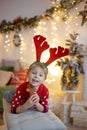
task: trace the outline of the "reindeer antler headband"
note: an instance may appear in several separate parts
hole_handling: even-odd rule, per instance
[[[49,45],[46,40],[46,38],[40,35],[38,35],[34,36],[33,40],[34,38],[34,42],[36,49],[36,62],[34,62],[34,63],[30,65],[30,67],[34,64],[43,64],[44,66],[45,67],[46,67],[53,62],[58,59],[69,54],[69,49],[61,47],[62,46],[58,46],[57,48],[49,48],[49,46]],[[49,49],[50,55],[49,59],[45,62],[47,63],[41,63],[40,60],[42,52],[43,52],[48,49],[48,47]]]

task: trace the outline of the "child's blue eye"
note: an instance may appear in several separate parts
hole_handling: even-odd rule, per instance
[[[41,78],[43,75],[44,74],[40,74]]]
[[[32,72],[32,74],[36,74],[36,72]]]

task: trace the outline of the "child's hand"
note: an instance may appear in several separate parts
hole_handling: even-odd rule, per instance
[[[34,93],[30,98],[30,103],[33,103],[31,104],[36,105],[39,101],[39,97],[37,93],[35,91]]]
[[[35,91],[34,94],[26,101],[25,106],[27,109],[31,107],[37,105],[35,104],[39,103],[39,97],[37,93]]]
[[[40,100],[38,95],[35,91],[34,94],[32,96],[32,100],[35,106],[37,103],[39,103],[39,99]]]

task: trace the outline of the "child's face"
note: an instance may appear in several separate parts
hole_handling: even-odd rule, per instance
[[[28,75],[28,79],[31,85],[35,87],[39,87],[39,86],[45,79],[45,74],[43,68],[42,68],[38,66],[37,66],[33,68],[32,68],[29,73]]]

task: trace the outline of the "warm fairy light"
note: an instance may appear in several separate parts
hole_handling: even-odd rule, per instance
[[[43,30],[46,31],[47,30],[44,26]]]
[[[68,33],[66,33],[65,35],[67,38],[68,34]]]
[[[53,14],[53,18],[57,17],[55,16],[57,15]]]
[[[43,25],[46,25],[46,22],[44,20]]]
[[[39,21],[39,25],[42,25],[42,23],[43,22]]]
[[[23,57],[23,52],[25,48],[25,43],[24,45],[22,34],[20,33],[18,34],[21,40],[21,46],[20,44],[19,48],[20,60],[24,61],[23,60],[24,58]]]
[[[51,23],[52,25],[56,25],[56,22],[52,21]]]
[[[56,7],[54,10],[57,11]]]
[[[19,33],[19,36],[22,37],[22,34]]]
[[[69,25],[68,25],[65,30],[68,31],[69,31],[70,27]]]
[[[51,32],[51,35],[54,35],[54,32]]]
[[[5,36],[7,39],[9,37],[7,33]]]
[[[4,47],[6,52],[9,52],[10,42],[10,40],[9,33],[5,34],[4,35],[4,41],[5,39],[4,43],[5,43]]]
[[[77,6],[75,9],[78,10]]]
[[[66,28],[66,32],[67,31],[70,29]]]
[[[53,38],[53,42],[55,43],[58,43],[58,38]],[[54,44],[53,46],[55,46]],[[51,46],[52,46],[52,45],[51,44]]]
[[[9,42],[7,45],[8,46],[10,46]]]
[[[55,3],[53,0],[52,2],[53,6]]]
[[[38,27],[40,31],[42,28],[41,26]]]
[[[6,44],[9,42],[5,41]]]
[[[79,12],[77,12],[77,17],[79,14]]]
[[[65,12],[67,12],[67,9],[64,9]]]
[[[42,27],[43,25],[44,23],[45,25],[44,21],[40,21],[38,25],[38,27]]]
[[[55,19],[57,22],[60,18],[60,16],[56,16]]]
[[[36,28],[34,28],[34,31],[36,31]]]
[[[68,25],[67,28],[70,28],[70,25]]]
[[[54,77],[51,75],[49,75],[45,82],[47,82],[48,84],[52,84],[51,83],[56,81]]]
[[[49,67],[49,71],[52,76],[60,76],[61,75],[61,71],[60,67],[56,66],[56,63],[54,61]]]
[[[75,18],[76,19],[78,19],[77,15]]]
[[[68,24],[66,20],[64,23],[67,24]]]
[[[19,57],[21,58],[19,59],[23,61],[24,58],[23,57]]]
[[[77,23],[74,25],[78,26],[80,24]]]
[[[58,30],[58,29],[54,24],[52,28],[54,31]]]
[[[72,5],[77,1],[73,0],[72,3]]]
[[[22,50],[20,50],[20,54],[23,54]]]

